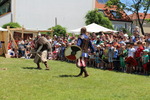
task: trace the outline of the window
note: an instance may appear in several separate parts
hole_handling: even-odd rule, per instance
[[[103,13],[106,18],[105,12],[104,14],[104,10],[100,9],[98,9],[98,13],[99,12]]]
[[[11,0],[8,0],[8,1],[1,5],[0,8],[0,15],[4,14],[11,11]],[[4,0],[2,0],[2,1],[3,1]]]
[[[121,17],[121,13],[111,10],[110,12],[112,13],[115,18],[120,19]]]
[[[105,3],[109,0],[96,0],[100,3]]]

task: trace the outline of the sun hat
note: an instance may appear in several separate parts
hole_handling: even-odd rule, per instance
[[[149,50],[148,49],[144,49],[143,52],[149,52]]]

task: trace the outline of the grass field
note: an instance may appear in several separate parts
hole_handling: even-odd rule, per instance
[[[87,68],[87,72],[88,71],[90,76],[86,78],[80,77],[73,77],[79,73],[79,69],[75,66],[75,64],[58,61],[48,61],[48,63],[51,67],[51,70],[45,70],[45,68],[43,64],[41,65],[42,69],[43,70],[39,70],[35,69],[36,65],[34,64],[32,59],[11,59],[13,58],[8,59],[1,57],[0,58],[0,68],[7,68],[7,70],[0,70],[0,100],[150,100],[150,77],[124,73],[110,71],[106,71],[98,69],[91,68]]]

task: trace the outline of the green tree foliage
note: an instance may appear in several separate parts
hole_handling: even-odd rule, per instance
[[[104,16],[105,15],[100,12],[98,12],[98,9],[94,9],[96,10],[92,10],[87,13],[85,17],[86,19],[85,23],[87,24],[85,25],[88,25],[92,23],[95,23],[102,26],[106,27],[110,29],[113,29],[111,21],[106,17]]]
[[[7,26],[10,26],[10,28],[21,28],[21,27],[18,23],[10,22],[11,23],[7,23],[2,26],[2,28],[5,28],[6,30]]]
[[[150,23],[150,19],[145,19],[147,23]]]
[[[60,25],[55,25],[57,26],[47,29],[49,30],[53,30],[53,35],[61,36],[65,36],[66,34],[66,28],[65,28]],[[47,34],[51,34],[51,32],[47,32]]]
[[[117,11],[123,10],[127,10],[132,12],[135,13],[138,19],[138,22],[141,29],[142,34],[144,35],[143,24],[145,20],[145,18],[148,12],[149,9],[150,11],[150,0],[129,0],[129,2],[125,4],[125,3],[120,2],[120,0],[109,0],[106,5],[106,6],[111,8],[115,6],[114,5],[117,7]],[[139,15],[140,11],[143,11],[144,15],[143,19],[140,18],[140,13]]]

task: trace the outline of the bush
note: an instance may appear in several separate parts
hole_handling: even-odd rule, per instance
[[[66,36],[66,28],[65,28],[60,25],[55,25],[57,26],[47,29],[49,30],[53,30],[53,35],[62,36]],[[51,32],[47,32],[47,34],[51,34]]]
[[[1,27],[6,29],[8,25],[9,26],[11,27],[9,28],[21,28],[21,26],[17,23],[12,22],[5,24]]]

